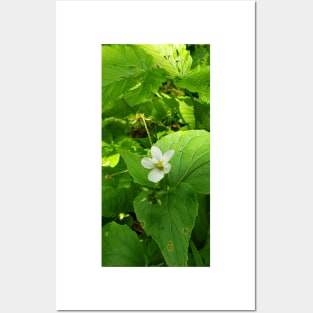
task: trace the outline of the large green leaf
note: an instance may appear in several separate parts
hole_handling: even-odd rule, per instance
[[[124,92],[124,96],[126,101],[132,106],[139,104],[145,101],[150,101],[154,98],[154,93],[158,90],[165,78],[165,74],[162,70],[158,69],[151,68],[150,70],[136,77],[135,84],[130,88]]]
[[[143,247],[140,242],[135,232],[130,229],[127,225],[120,225],[115,222],[111,222],[102,227],[102,266],[145,266],[145,259]]]
[[[156,44],[154,45],[139,45],[144,50],[150,55],[151,55],[154,61],[158,67],[163,69],[167,72],[169,77],[173,79],[173,78],[177,77],[184,78],[190,70],[192,63],[192,59],[189,52],[184,44]]]
[[[170,187],[178,186],[182,182],[188,182],[194,189],[197,192],[205,194],[209,194],[210,190],[210,133],[204,130],[189,130],[187,131],[181,131],[170,134],[161,138],[156,144],[163,153],[171,149],[175,150],[174,157],[170,160],[171,170],[167,176]]]
[[[145,101],[152,99],[154,97],[154,93],[158,90],[165,78],[165,71],[156,67],[155,63],[152,58],[144,50],[137,46],[133,45],[102,45],[102,101],[103,111],[112,109],[112,104],[118,98],[123,98],[127,101],[129,105],[133,106]]]
[[[187,266],[189,242],[192,230],[194,226],[198,209],[198,205],[195,194],[192,189],[188,184],[182,183],[176,187],[160,194],[155,194],[152,199],[149,192],[143,192],[138,195],[134,201],[134,206],[137,217],[139,221],[143,222],[145,232],[153,238],[157,242],[166,262],[168,266]]]

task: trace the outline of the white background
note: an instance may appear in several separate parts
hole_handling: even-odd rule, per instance
[[[57,309],[131,310],[156,309],[200,310],[216,309],[255,309],[255,100],[255,40],[255,2],[186,2],[128,2],[114,1],[110,2],[57,2],[57,42],[56,59],[57,63],[56,86],[57,156],[56,161],[57,173]],[[130,268],[126,269],[101,267],[101,103],[101,43],[210,43],[211,49],[211,268]],[[140,292],[140,301],[134,300]],[[204,288],[201,283],[202,279],[206,282]],[[141,288],[136,288],[137,280]]]
[[[311,83],[313,46],[311,42],[313,23],[312,17],[313,1],[301,0],[257,0],[257,219],[257,312],[265,313],[278,312],[312,312],[311,290],[313,256],[310,248],[312,244],[312,198],[313,152],[310,144],[313,131],[312,123],[313,103]],[[0,308],[2,312],[51,313],[55,311],[55,125],[55,0],[16,0],[0,2],[0,32],[1,36],[0,65],[0,140],[1,144],[0,163],[0,244],[1,248],[0,269]]]

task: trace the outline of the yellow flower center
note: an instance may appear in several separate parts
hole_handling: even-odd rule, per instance
[[[156,168],[160,169],[158,170],[163,170],[164,168],[163,162],[161,161],[157,161],[159,162],[155,163]]]

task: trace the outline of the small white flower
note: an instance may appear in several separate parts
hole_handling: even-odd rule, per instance
[[[152,146],[151,148],[151,152],[152,158],[148,158],[146,157],[141,160],[141,162],[142,166],[148,169],[152,169],[148,175],[148,179],[152,182],[156,183],[163,179],[165,174],[169,173],[171,169],[171,165],[168,163],[174,154],[175,150],[169,150],[162,155],[162,154],[161,150],[157,147],[156,146]]]

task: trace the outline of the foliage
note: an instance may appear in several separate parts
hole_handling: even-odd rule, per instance
[[[102,45],[102,266],[210,266],[210,45],[158,44],[156,45]],[[150,177],[156,173],[161,176],[154,183]],[[150,160],[148,165],[141,160],[145,158]],[[151,146],[159,147],[153,150]]]

